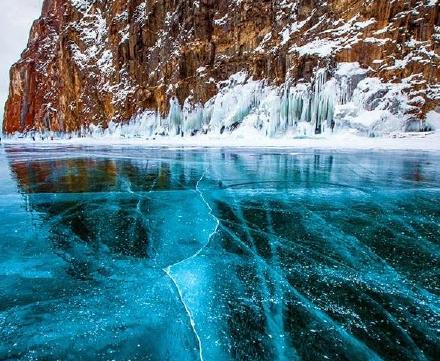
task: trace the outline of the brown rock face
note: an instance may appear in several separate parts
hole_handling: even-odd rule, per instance
[[[331,72],[340,62],[357,62],[373,76],[390,83],[402,83],[409,100],[409,112],[415,118],[423,118],[426,112],[438,106],[440,96],[440,21],[438,1],[432,0],[137,0],[45,0],[41,17],[33,25],[28,45],[19,62],[12,67],[9,99],[5,107],[4,133],[43,130],[70,132],[93,124],[106,126],[110,120],[126,121],[143,110],[158,110],[162,115],[168,112],[170,98],[176,96],[181,105],[188,99],[192,104],[204,103],[219,92],[219,82],[244,69],[255,79],[265,79],[272,84],[304,82],[312,82],[317,69],[326,68]]]

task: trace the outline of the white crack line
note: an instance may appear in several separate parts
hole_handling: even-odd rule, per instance
[[[184,307],[187,314],[189,318],[191,327],[194,334],[198,342],[199,354],[200,361],[203,361],[203,353],[201,340],[196,328],[195,320],[194,319],[192,313],[189,308],[185,302],[183,298],[183,294],[172,274],[172,272],[171,267],[175,266],[173,265],[163,269],[163,270],[171,280],[173,283],[178,293],[180,301]]]
[[[172,268],[187,261],[196,257],[206,248],[209,243],[211,239],[216,233],[219,227],[220,223],[219,219],[213,214],[213,210],[203,195],[199,187],[200,182],[202,181],[205,176],[205,171],[196,184],[195,190],[200,196],[203,202],[207,206],[209,210],[209,214],[212,218],[216,220],[216,224],[215,229],[211,233],[208,238],[206,243],[195,253],[191,256],[180,261],[167,267],[163,270],[171,280],[175,286],[179,296],[179,298],[185,309],[190,321],[191,327],[196,338],[198,342],[199,348],[199,355],[200,361],[204,361],[203,355],[203,351],[201,339],[198,333],[196,328],[196,324],[191,311],[185,302],[183,298],[183,294],[176,281],[172,274]]]

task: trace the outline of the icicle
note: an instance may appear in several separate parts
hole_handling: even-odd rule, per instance
[[[209,114],[209,122],[211,130],[217,130],[221,132],[227,129],[233,129],[242,123],[245,118],[257,107],[261,100],[262,96],[262,83],[258,81],[251,81],[245,82],[246,77],[239,77],[237,76],[231,80],[229,85],[223,88],[219,94],[208,104],[207,114]]]
[[[351,93],[352,95],[351,83],[350,79],[347,76],[343,76],[340,81],[338,99],[339,104],[343,104],[342,105],[346,104],[350,101]]]
[[[275,91],[269,95],[265,101],[267,105],[266,106],[267,110],[268,126],[266,132],[268,136],[272,137],[279,133],[280,130],[282,130],[281,123],[281,112],[282,102],[280,97]]]
[[[319,134],[324,130],[325,126],[330,124],[333,121],[334,109],[336,103],[336,99],[335,95],[336,91],[336,82],[333,80],[327,82],[327,73],[326,69],[319,69],[316,75],[310,107],[310,121],[314,126],[315,134]]]
[[[192,105],[190,99],[186,99],[183,109],[183,123],[182,130],[184,135],[193,135],[202,129],[204,121],[204,110],[201,104]]]
[[[290,106],[290,88],[286,85],[283,90],[282,98],[281,99],[279,120],[280,122],[280,130],[285,132],[292,124],[291,125]]]
[[[172,97],[170,100],[170,108],[168,118],[168,123],[169,131],[170,135],[177,135],[181,133],[182,129],[182,111],[179,103],[177,99],[178,98]]]

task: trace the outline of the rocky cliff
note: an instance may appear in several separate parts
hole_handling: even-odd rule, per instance
[[[9,99],[6,104],[3,128],[5,133],[37,131],[70,132],[98,127],[115,129],[120,124],[131,122],[156,134],[193,134],[199,131],[231,131],[246,123],[271,135],[300,127],[304,123],[316,133],[329,128],[359,125],[371,132],[425,127],[425,115],[438,107],[440,100],[440,6],[436,0],[124,0],[45,0],[41,17],[33,24],[28,45],[19,62],[12,67]]]

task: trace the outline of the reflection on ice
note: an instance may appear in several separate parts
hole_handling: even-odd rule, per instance
[[[440,277],[440,230],[439,189],[440,158],[432,154],[289,153],[272,151],[194,150],[73,148],[68,150],[6,147],[0,155],[0,166],[11,171],[0,174],[0,207],[3,217],[0,221],[0,276],[2,283],[0,298],[0,359],[173,360],[435,360],[440,353]]]

